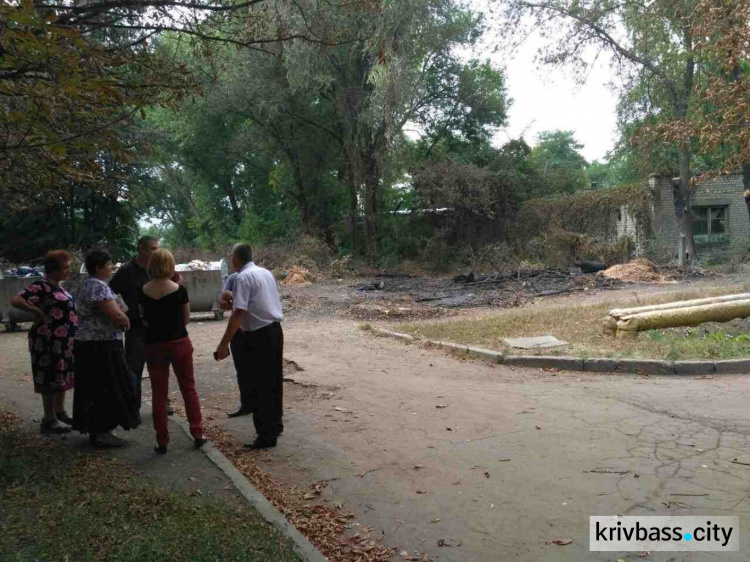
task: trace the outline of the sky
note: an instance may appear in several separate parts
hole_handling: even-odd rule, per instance
[[[614,79],[607,60],[600,60],[591,71],[584,86],[576,84],[569,69],[550,66],[542,66],[533,60],[544,39],[537,35],[533,35],[511,54],[501,53],[488,56],[496,66],[505,69],[506,84],[509,95],[513,100],[508,117],[508,126],[497,134],[496,143],[501,144],[521,135],[532,147],[535,143],[537,133],[547,130],[571,130],[575,132],[575,138],[585,147],[580,151],[589,162],[595,159],[602,160],[616,142],[616,97],[607,84]],[[473,8],[480,10],[487,0],[473,0]],[[491,45],[491,35],[484,38]],[[481,52],[474,54],[485,58]]]

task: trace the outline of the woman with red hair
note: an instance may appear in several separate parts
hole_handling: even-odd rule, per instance
[[[41,393],[43,399],[44,415],[41,425],[41,432],[45,434],[57,434],[70,432],[72,419],[65,411],[65,393],[74,387],[74,369],[73,346],[78,321],[74,299],[61,283],[70,277],[71,255],[62,250],[48,252],[44,261],[45,275],[14,296],[10,302],[13,307],[35,314],[36,318],[28,336],[35,393]]]

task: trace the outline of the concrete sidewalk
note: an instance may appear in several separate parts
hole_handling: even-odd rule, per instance
[[[168,455],[157,455],[153,450],[155,440],[150,407],[145,403],[141,411],[143,422],[137,429],[131,431],[115,430],[116,434],[129,442],[127,446],[119,449],[99,450],[90,447],[87,436],[72,432],[62,437],[52,436],[44,438],[62,441],[72,448],[82,452],[98,454],[117,459],[133,468],[154,483],[173,490],[196,494],[199,489],[202,496],[230,497],[237,498],[241,497],[228,477],[200,451],[195,449],[192,441],[175,421],[170,422],[170,442]],[[19,414],[22,423],[33,432],[38,432],[42,413],[41,397],[33,392],[32,384],[3,371],[0,375],[0,405]],[[72,413],[72,404],[68,403],[68,411]]]

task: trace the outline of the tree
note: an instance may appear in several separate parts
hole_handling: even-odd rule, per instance
[[[56,196],[71,183],[82,183],[103,192],[112,186],[98,164],[103,154],[126,163],[134,160],[133,138],[127,136],[125,126],[135,114],[151,103],[170,103],[190,81],[178,67],[171,67],[168,76],[160,76],[163,58],[134,50],[126,53],[111,49],[101,42],[87,40],[76,29],[60,24],[54,11],[35,7],[25,2],[17,6],[6,5],[0,6],[0,113],[0,195],[7,204],[17,207],[34,201],[36,196]]]
[[[750,161],[750,56],[750,29],[747,24],[750,19],[750,3],[746,0],[705,0],[697,3],[693,17],[693,35],[698,39],[695,48],[704,62],[702,69],[704,77],[703,82],[696,85],[697,102],[693,113],[683,119],[673,119],[659,125],[655,131],[658,137],[674,142],[683,143],[695,138],[699,141],[698,148],[701,153],[710,156],[717,151],[722,153],[724,171],[735,170]]]
[[[693,0],[655,0],[647,4],[632,0],[614,3],[607,0],[597,0],[584,4],[574,0],[512,0],[507,13],[510,24],[523,33],[525,17],[531,16],[533,24],[549,30],[555,27],[561,40],[549,44],[542,60],[554,64],[572,64],[585,77],[588,66],[604,51],[612,57],[627,90],[639,85],[638,103],[632,107],[633,115],[639,121],[650,121],[688,118],[694,108],[697,56],[693,23]],[[689,139],[683,138],[676,145],[679,180],[675,186],[675,209],[681,237],[685,244],[679,256],[682,264],[695,257],[690,208],[692,171],[691,160],[693,149]]]
[[[196,86],[189,73],[162,49],[152,48],[159,35],[170,31],[187,40],[195,56],[210,57],[216,43],[260,49],[269,44],[296,39],[334,45],[340,34],[331,32],[322,38],[306,27],[307,15],[300,5],[279,0],[250,0],[243,2],[191,0],[96,0],[84,2],[58,2],[54,0],[27,0],[0,6],[0,112],[0,195],[12,204],[23,205],[31,193],[53,198],[67,181],[86,182],[91,188],[102,190],[96,156],[103,150],[125,161],[134,160],[136,147],[128,146],[120,139],[121,125],[132,123],[132,117],[154,106],[174,106]],[[375,0],[353,0],[347,8],[379,10]]]
[[[567,192],[571,193],[586,187],[586,180],[585,169],[587,162],[578,151],[584,147],[574,139],[574,133],[570,131],[546,131],[539,133],[536,144],[531,153],[531,159],[547,185],[548,190],[553,193]]]

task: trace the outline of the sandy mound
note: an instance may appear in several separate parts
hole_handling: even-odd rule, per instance
[[[311,284],[311,276],[308,270],[304,268],[295,266],[289,269],[286,277],[283,283],[286,285],[295,286],[306,286]]]
[[[658,268],[651,262],[645,259],[637,259],[629,263],[616,265],[597,274],[600,276],[612,279],[617,279],[626,282],[669,283],[673,280],[658,272]]]

